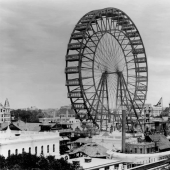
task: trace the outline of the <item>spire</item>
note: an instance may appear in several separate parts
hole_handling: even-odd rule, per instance
[[[6,108],[10,108],[9,102],[7,98],[5,101],[4,107]]]

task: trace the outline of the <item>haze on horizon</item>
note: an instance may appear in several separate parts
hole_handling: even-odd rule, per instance
[[[67,99],[67,89],[65,86],[65,76],[64,72],[65,66],[65,58],[67,46],[72,30],[80,18],[89,11],[110,7],[114,7],[122,10],[130,17],[137,27],[142,37],[144,43],[147,56],[149,72],[149,85],[147,99],[146,103],[156,104],[162,96],[163,98],[163,106],[168,106],[170,99],[170,55],[170,30],[169,32],[170,24],[170,1],[162,0],[139,1],[133,0],[70,0],[23,0],[0,0],[0,80],[0,103],[4,103],[5,99],[8,98],[12,108],[24,108],[32,106],[35,106],[39,108],[59,108],[60,106],[69,105],[70,103],[69,99]]]

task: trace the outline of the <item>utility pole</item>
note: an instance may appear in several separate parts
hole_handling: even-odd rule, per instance
[[[126,132],[126,110],[122,110],[122,153],[125,153],[125,146]]]

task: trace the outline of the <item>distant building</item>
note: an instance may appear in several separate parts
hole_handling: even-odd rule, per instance
[[[153,117],[160,116],[163,110],[163,107],[161,106],[154,106],[153,105],[152,110]]]
[[[11,118],[10,111],[10,107],[8,99],[6,99],[5,102],[4,107],[0,102],[0,123],[6,122],[10,122]]]
[[[57,115],[54,116],[49,118],[39,118],[39,122],[45,122],[43,121],[54,122],[64,122],[68,121],[72,118],[75,118],[75,114],[74,110],[71,109],[71,106],[63,106],[57,111]]]
[[[56,158],[60,156],[59,147],[60,140],[62,140],[62,138],[60,137],[58,132],[43,132],[23,131],[11,131],[9,127],[8,127],[6,131],[0,131],[0,155],[2,155],[5,157],[7,157],[11,155],[12,154],[19,154],[25,152],[38,155],[39,157],[42,153],[42,155],[47,156],[51,155],[56,157]]]
[[[23,108],[20,110],[32,111],[37,110],[39,109],[35,106],[32,106],[28,108]]]

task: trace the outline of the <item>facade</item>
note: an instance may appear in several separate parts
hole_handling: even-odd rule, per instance
[[[10,107],[8,99],[6,99],[5,102],[4,107],[0,102],[0,123],[6,122],[10,122],[11,118],[10,111]]]
[[[140,154],[155,153],[155,143],[153,142],[149,142],[135,143],[128,143],[127,141],[125,148],[126,148],[126,152],[129,153]]]
[[[8,128],[6,131],[0,131],[0,155],[2,155],[5,157],[7,157],[12,154],[19,154],[25,152],[38,155],[42,154],[45,156],[52,155],[56,157],[56,158],[60,156],[59,149],[59,144],[61,139],[62,141],[62,138],[60,137],[58,132],[43,132],[23,131],[11,131],[9,127]]]
[[[160,131],[156,128],[160,125],[164,126],[165,125],[162,125],[166,123],[168,119],[169,109],[166,109],[161,106],[153,106],[150,104],[146,104],[145,103],[144,108],[140,117],[138,118],[140,119],[143,130],[144,131]],[[140,129],[140,126],[139,126],[135,129]],[[163,110],[165,109],[166,111]]]

